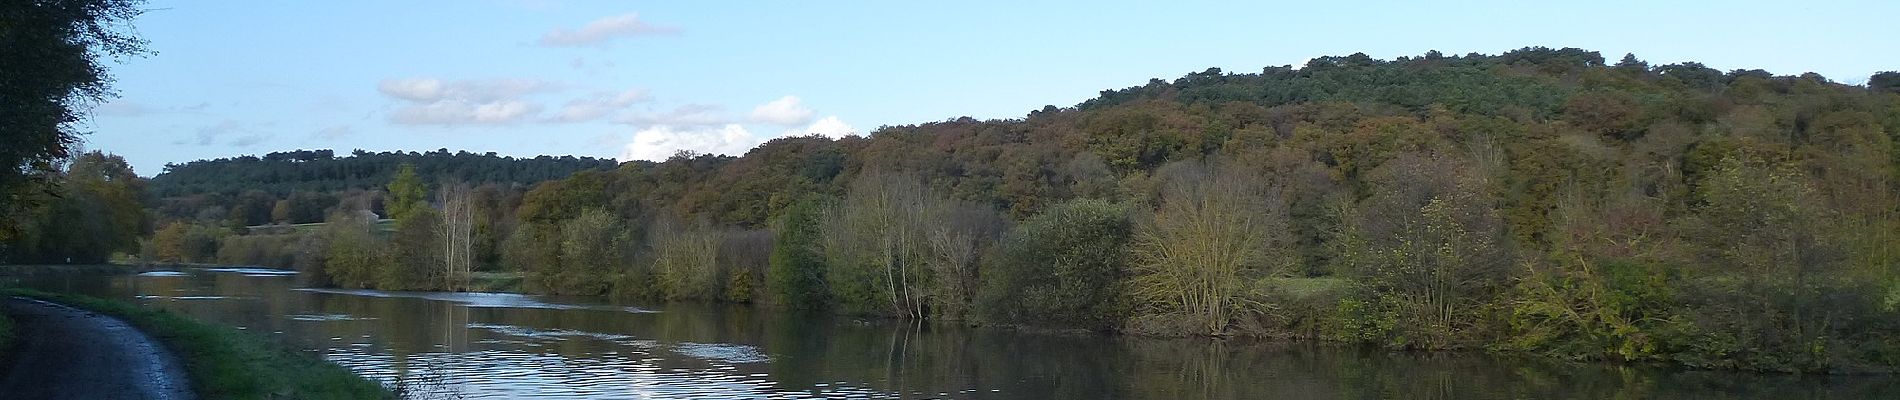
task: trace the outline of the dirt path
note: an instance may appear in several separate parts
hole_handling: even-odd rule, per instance
[[[184,370],[176,358],[151,338],[116,318],[57,304],[32,299],[5,298],[2,310],[15,321],[17,341],[0,382],[0,398],[21,399],[193,399]]]

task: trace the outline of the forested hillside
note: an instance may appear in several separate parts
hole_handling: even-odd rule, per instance
[[[428,152],[371,152],[359,150],[338,158],[331,149],[267,153],[264,157],[246,156],[196,161],[167,165],[164,171],[151,179],[151,193],[158,197],[213,193],[232,195],[249,190],[258,190],[281,197],[297,191],[328,192],[379,187],[389,182],[401,164],[414,165],[420,175],[446,181],[484,183],[488,182],[527,184],[562,178],[582,170],[611,169],[615,164],[612,160],[573,156],[524,158],[498,156],[494,153],[476,154],[464,151],[451,153],[444,149]]]
[[[524,186],[566,177],[580,171],[613,169],[613,160],[571,156],[523,158],[440,150],[429,152],[371,152],[360,150],[338,158],[331,149],[272,152],[262,157],[244,156],[167,165],[165,170],[150,180],[148,193],[156,199],[162,219],[228,220],[234,226],[258,225],[274,222],[304,223],[321,221],[325,213],[348,198],[359,198],[360,207],[375,207],[372,211],[381,213],[380,200],[371,193],[389,182],[403,165],[411,165],[421,178],[436,183],[498,184],[505,187]],[[280,200],[289,210],[282,215],[272,215]]]
[[[748,302],[867,315],[1158,334],[1237,335],[1326,339],[1405,348],[1488,348],[1576,358],[1671,362],[1703,367],[1815,371],[1892,370],[1900,359],[1900,185],[1900,74],[1881,72],[1857,87],[1816,75],[1776,76],[1760,70],[1719,71],[1691,62],[1652,66],[1631,55],[1613,63],[1587,50],[1528,48],[1499,55],[1426,55],[1379,61],[1359,53],[1245,74],[1211,70],[1112,91],[1073,107],[1045,107],[1017,120],[965,119],[881,128],[867,137],[778,139],[739,157],[687,154],[659,163],[626,163],[613,170],[585,170],[513,196],[471,201],[465,189],[430,188],[436,200],[386,239],[346,213],[307,238],[268,238],[286,251],[244,251],[303,269],[337,286],[458,290],[457,252],[415,252],[467,242],[478,270],[522,272],[529,291]],[[267,238],[230,237],[224,241],[254,247]],[[474,225],[472,233],[452,234],[457,219]]]

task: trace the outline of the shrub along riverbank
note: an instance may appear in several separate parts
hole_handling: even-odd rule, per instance
[[[59,303],[120,318],[161,342],[184,362],[193,390],[203,398],[226,399],[263,399],[286,398],[311,399],[372,399],[397,397],[377,382],[354,375],[346,369],[312,355],[284,348],[261,338],[231,328],[204,323],[173,313],[120,302],[76,295],[17,289],[0,290],[0,295],[30,297]]]

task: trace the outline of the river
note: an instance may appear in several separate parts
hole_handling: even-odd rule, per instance
[[[392,385],[402,385],[425,398],[560,398],[564,399],[693,398],[1240,399],[1511,399],[1630,398],[1819,399],[1900,398],[1900,380],[1887,376],[1807,376],[1683,370],[1661,367],[1577,363],[1476,353],[1409,353],[1320,344],[1289,344],[1246,340],[1170,339],[1048,333],[793,314],[728,305],[668,303],[614,303],[599,298],[470,293],[415,293],[301,288],[291,272],[245,268],[186,268],[142,273],[70,272],[15,274],[5,279],[29,287],[135,301],[266,335]]]

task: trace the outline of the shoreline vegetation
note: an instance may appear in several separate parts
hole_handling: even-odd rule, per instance
[[[356,375],[344,368],[312,355],[292,350],[246,332],[194,320],[172,312],[120,302],[79,295],[12,288],[0,289],[0,296],[18,296],[48,301],[120,318],[160,342],[183,362],[194,392],[205,398],[254,399],[279,398],[344,399],[398,398],[380,383]]]
[[[1671,364],[1694,368],[1813,373],[1893,372],[1900,365],[1900,145],[1900,72],[1881,72],[1854,86],[1814,74],[1779,76],[1760,70],[1721,71],[1693,62],[1653,65],[1630,54],[1612,62],[1593,50],[1529,47],[1496,55],[1429,53],[1385,61],[1357,53],[1238,74],[1214,69],[1102,93],[1073,107],[1048,106],[1012,120],[959,119],[879,128],[868,136],[779,138],[738,157],[682,152],[662,162],[632,161],[602,170],[581,159],[565,178],[533,182],[510,177],[509,163],[463,152],[355,153],[301,150],[180,164],[146,182],[109,153],[82,153],[61,176],[66,201],[44,203],[21,218],[28,233],[6,244],[14,261],[101,260],[116,250],[146,261],[256,265],[298,270],[309,285],[392,290],[485,290],[737,303],[863,316],[1171,336],[1294,338],[1360,344],[1398,350],[1484,350],[1575,360]]]

